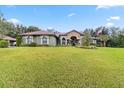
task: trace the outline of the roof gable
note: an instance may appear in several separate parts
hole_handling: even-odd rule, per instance
[[[78,30],[72,30],[66,33],[67,34],[73,32],[79,33],[80,35],[84,35],[82,33],[77,31]]]
[[[75,32],[81,35],[84,35],[82,33],[77,31],[78,30],[73,30],[69,31],[70,32],[59,34],[62,35],[66,35],[72,32]]]

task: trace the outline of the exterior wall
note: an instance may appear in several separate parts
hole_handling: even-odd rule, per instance
[[[27,36],[22,36],[22,45],[27,44],[26,40]]]
[[[78,39],[80,39],[80,34],[76,32],[69,32],[67,35],[68,40],[69,39],[73,36],[74,36]]]
[[[33,42],[37,43],[37,36],[33,36]]]
[[[82,44],[82,40],[83,36],[82,36],[77,32],[69,32],[68,34],[64,36],[60,36],[60,43],[62,46],[62,38],[65,38],[66,39],[66,43],[65,43],[67,46],[67,39],[69,39],[70,40],[72,36],[75,36],[79,41],[80,46]]]
[[[56,37],[52,36],[50,36],[49,39],[49,44],[53,46],[56,46],[57,45],[57,41]]]
[[[36,36],[36,38],[37,42],[35,42],[39,45],[41,45],[41,37],[40,36]]]
[[[56,43],[56,37],[52,36],[44,36],[45,37],[47,38],[47,44],[49,45],[56,46],[57,41]],[[42,45],[42,40],[43,36],[37,36],[31,36],[33,40],[31,41],[37,43],[38,45]],[[28,44],[27,40],[28,36],[23,36],[22,39],[22,45],[27,44]]]
[[[89,43],[94,44],[98,43],[96,42],[96,38],[95,37],[91,37],[91,42]]]

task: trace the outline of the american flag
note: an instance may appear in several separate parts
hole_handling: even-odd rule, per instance
[[[97,33],[97,37],[101,32],[102,34],[103,27],[102,27],[97,31],[96,35]]]

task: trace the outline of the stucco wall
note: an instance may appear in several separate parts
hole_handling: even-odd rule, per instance
[[[36,38],[37,42],[35,42],[39,45],[41,45],[41,37],[40,36],[36,36]]]
[[[49,41],[50,45],[56,46],[57,42],[56,37],[52,36],[49,36]]]
[[[68,40],[69,39],[73,36],[74,36],[78,39],[80,39],[80,34],[77,32],[69,32],[67,35]]]
[[[56,46],[57,41],[56,43],[56,37],[52,36],[45,36],[47,39],[47,44],[49,45]],[[42,45],[42,40],[43,36],[33,36],[33,42],[37,43],[38,45]],[[22,43],[23,45],[28,43],[26,41],[27,37],[28,36],[23,36],[22,39]]]
[[[22,43],[23,45],[26,44],[26,40],[27,36],[23,36],[22,39]]]

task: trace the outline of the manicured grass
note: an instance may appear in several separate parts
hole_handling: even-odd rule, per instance
[[[91,87],[124,87],[124,49],[122,48],[108,48],[88,49],[83,49],[71,47],[46,47],[28,48],[24,47],[26,48],[8,48],[0,49],[0,87],[52,87]]]

